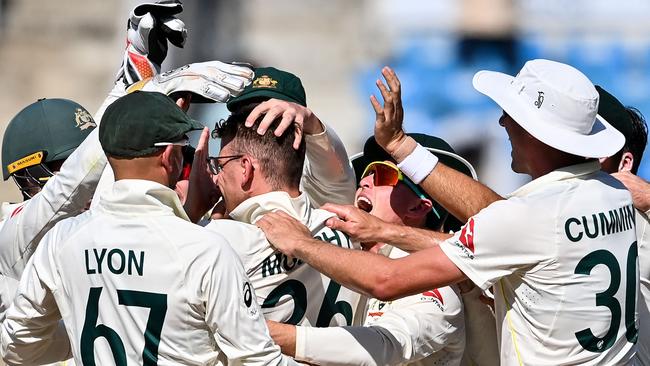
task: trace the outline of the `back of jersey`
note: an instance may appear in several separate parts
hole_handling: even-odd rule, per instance
[[[537,246],[545,248],[547,255],[540,263],[502,279],[496,287],[498,301],[506,300],[500,311],[506,311],[503,322],[502,349],[512,353],[512,358],[538,365],[590,364],[627,365],[633,357],[637,340],[636,300],[639,286],[636,236],[634,226],[634,210],[628,191],[614,188],[611,177],[603,177],[599,175],[601,179],[573,180],[552,187],[542,194],[554,193],[541,200],[531,196],[535,203],[529,231],[519,245]],[[554,230],[534,229],[537,224]],[[541,213],[545,208],[549,213]],[[509,308],[520,314],[512,313]]]
[[[71,339],[75,359],[82,361],[84,365],[105,364],[125,365],[134,361],[138,364],[202,364],[216,361],[219,355],[214,336],[206,321],[215,310],[210,308],[211,296],[218,296],[211,291],[213,274],[225,260],[231,263],[237,259],[221,237],[172,215],[148,217],[119,217],[100,213],[93,213],[90,219],[80,228],[64,233],[59,230],[54,261],[60,276],[59,290],[54,294]],[[235,318],[238,307],[228,311],[226,304],[220,311]],[[231,278],[225,269],[216,276],[226,281]],[[238,295],[245,283],[231,283]],[[224,292],[217,295],[224,297],[238,297]]]
[[[230,220],[216,220],[209,227],[229,238],[235,237],[240,239],[232,242],[243,261],[246,272],[252,283],[259,303],[266,319],[289,324],[322,327],[332,326],[359,325],[363,322],[365,315],[365,297],[340,285],[297,258],[291,258],[275,250],[266,239],[263,232],[256,226]],[[321,210],[313,210],[309,226],[310,231],[315,238],[344,248],[359,249],[359,245],[351,241],[349,237],[342,232],[324,226],[325,219],[332,216]]]
[[[562,324],[549,332],[549,339],[561,340],[568,338],[568,343],[573,345],[575,353],[570,360],[577,363],[612,364],[627,364],[635,350],[638,336],[638,324],[636,306],[639,289],[638,253],[635,228],[635,211],[627,191],[621,187],[615,179],[601,172],[599,178],[582,182],[572,195],[567,194],[565,202],[559,202],[558,229],[558,262],[555,271],[563,277],[564,297],[561,316]],[[545,288],[551,292],[557,292],[551,288]],[[549,341],[548,348],[553,347]]]

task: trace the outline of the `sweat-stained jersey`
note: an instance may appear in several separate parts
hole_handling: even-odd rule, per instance
[[[76,217],[62,221],[48,232],[25,269],[15,301],[9,309],[1,330],[3,356],[10,363],[34,364],[55,361],[66,348],[54,343],[62,339],[52,336],[62,316],[70,341],[68,351],[79,365],[180,365],[222,365],[228,358],[232,365],[283,365],[295,363],[282,355],[270,337],[252,287],[236,254],[222,236],[189,222],[176,194],[173,190],[154,182],[142,180],[120,180],[114,184],[112,190],[104,192],[96,208]]]
[[[639,291],[639,275],[635,226],[635,214],[630,194],[620,182],[600,170],[598,162],[590,162],[559,169],[534,180],[513,193],[509,199],[495,202],[470,219],[460,232],[439,246],[467,277],[484,290],[494,285],[496,315],[502,365],[633,365],[638,335],[636,301]]]
[[[296,360],[322,365],[357,365],[372,366],[379,365],[456,366],[460,364],[465,344],[463,305],[458,291],[453,285],[388,302],[370,298],[364,327],[332,327],[328,328],[296,327]],[[389,258],[403,258],[407,253],[397,248],[390,249]]]
[[[205,227],[225,236],[239,255],[256,292],[257,299],[266,318],[283,323],[323,327],[330,326],[360,324],[364,315],[365,302],[361,295],[342,286],[296,258],[290,258],[275,250],[267,240],[264,234],[254,223],[268,212],[279,210],[286,212],[307,226],[315,238],[346,248],[359,248],[358,243],[353,242],[344,233],[325,227],[325,221],[335,215],[327,211],[312,208],[309,200],[304,193],[295,198],[291,198],[288,193],[276,191],[249,198],[236,207],[230,214],[233,219],[214,220]]]

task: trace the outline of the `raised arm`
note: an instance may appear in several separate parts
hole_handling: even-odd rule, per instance
[[[384,67],[381,72],[387,82],[388,88],[380,79],[376,82],[384,101],[383,107],[374,95],[370,99],[376,114],[375,131],[376,142],[393,157],[400,165],[401,170],[418,184],[436,201],[456,217],[464,221],[492,203],[503,198],[489,188],[466,175],[439,162],[435,166],[426,176],[418,178],[409,174],[411,170],[403,166],[405,159],[416,150],[417,144],[413,139],[405,134],[402,127],[403,119],[403,111],[401,99],[401,87],[398,77],[390,67]]]
[[[387,243],[393,246],[408,252],[413,252],[433,247],[438,245],[443,241],[451,237],[451,234],[448,234],[404,225],[389,223],[382,220],[368,213],[350,205],[344,205],[326,204],[322,208],[336,214],[341,220],[333,218],[327,221],[327,225],[332,228],[346,232],[353,240],[363,243],[370,243],[374,242]]]
[[[354,172],[350,164],[346,150],[341,140],[332,128],[324,124],[310,109],[299,104],[276,99],[271,99],[260,104],[252,110],[246,121],[246,125],[250,127],[260,116],[264,115],[257,132],[263,135],[271,123],[277,118],[282,117],[282,121],[274,131],[276,136],[281,136],[290,123],[296,123],[302,127],[303,134],[297,135],[294,144],[294,148],[298,147],[300,139],[304,138],[306,143],[306,156],[301,183],[301,187],[308,195],[315,206],[319,207],[328,202],[347,204],[353,202],[356,186]]]

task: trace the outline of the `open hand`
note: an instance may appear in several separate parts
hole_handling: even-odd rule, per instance
[[[257,132],[261,135],[265,134],[273,121],[280,117],[282,118],[280,124],[275,128],[274,132],[275,136],[282,136],[289,125],[295,122],[299,127],[297,130],[293,145],[294,149],[298,149],[302,138],[302,132],[309,134],[316,134],[324,131],[323,127],[319,119],[315,116],[311,110],[299,104],[277,99],[271,99],[261,103],[251,111],[245,122],[246,127],[252,127],[262,114],[264,117],[257,128]]]
[[[376,84],[380,92],[384,103],[382,107],[377,98],[373,95],[369,98],[376,114],[374,134],[377,143],[389,153],[391,154],[397,150],[406,137],[402,127],[404,115],[401,97],[401,84],[395,72],[387,66],[382,69],[382,74],[386,81],[388,87],[383,83],[381,79],[377,79]]]
[[[221,196],[221,192],[213,180],[213,176],[209,169],[207,164],[208,148],[208,142],[210,138],[210,132],[206,126],[201,133],[195,152],[189,179],[189,184],[187,192],[187,197],[184,206],[186,211],[192,222],[197,222],[204,214],[210,210]]]
[[[277,249],[288,256],[295,257],[295,249],[306,240],[313,239],[311,233],[307,227],[294,218],[282,211],[276,211],[265,214],[260,220],[254,223],[263,231],[266,236],[268,241]]]
[[[386,242],[381,234],[388,223],[366,212],[351,205],[340,205],[328,203],[320,208],[335,213],[339,218],[331,218],[326,221],[326,225],[333,229],[342,231],[350,236],[353,241],[357,241],[364,244],[369,244],[377,242]]]

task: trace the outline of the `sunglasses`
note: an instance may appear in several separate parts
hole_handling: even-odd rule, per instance
[[[428,198],[415,183],[411,181],[408,177],[404,176],[400,169],[394,163],[383,161],[374,161],[367,165],[360,179],[362,179],[372,174],[373,178],[373,182],[374,186],[395,186],[400,182],[404,183],[407,186],[421,199],[428,199]],[[433,208],[432,208],[435,215],[440,218],[439,213]]]
[[[213,175],[217,175],[223,170],[225,165],[231,161],[239,159],[245,156],[241,154],[239,155],[220,156],[216,157],[208,157],[207,160],[208,166]],[[219,159],[227,159],[221,164],[219,163]]]

